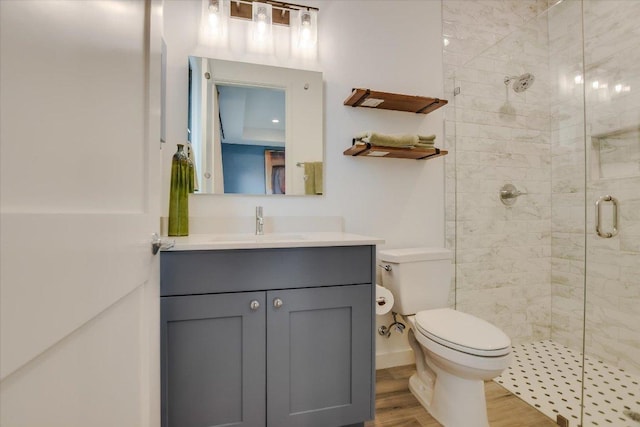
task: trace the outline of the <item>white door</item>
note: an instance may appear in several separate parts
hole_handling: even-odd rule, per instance
[[[159,303],[158,292],[159,260],[150,251],[150,235],[159,230],[160,134],[160,75],[161,5],[158,0],[124,1],[31,0],[27,1],[0,1],[0,234],[0,426],[136,426],[159,425]]]

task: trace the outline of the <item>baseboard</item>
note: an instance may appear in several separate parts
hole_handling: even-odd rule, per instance
[[[380,369],[384,369],[397,366],[401,366],[415,363],[413,352],[410,348],[405,350],[393,352],[376,354],[376,370]]]

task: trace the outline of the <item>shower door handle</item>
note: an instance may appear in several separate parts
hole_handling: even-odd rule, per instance
[[[618,200],[610,195],[600,197],[595,203],[596,209],[595,216],[596,228],[596,232],[600,237],[607,238],[611,238],[618,234]],[[613,207],[612,229],[611,232],[603,232],[602,228],[601,219],[601,206],[603,202],[611,202]]]

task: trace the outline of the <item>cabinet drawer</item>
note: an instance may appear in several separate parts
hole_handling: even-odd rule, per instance
[[[373,283],[374,275],[375,246],[328,247],[257,249],[203,251],[169,251],[161,253],[161,296],[167,296],[296,288]]]

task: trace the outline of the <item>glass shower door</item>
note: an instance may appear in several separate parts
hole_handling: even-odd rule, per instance
[[[583,4],[585,73],[584,78],[586,120],[586,180],[587,192],[586,215],[587,220],[586,251],[584,396],[583,427],[608,425],[624,427],[636,427],[640,425],[640,49],[640,32],[637,24],[640,17],[640,1],[585,0]]]

